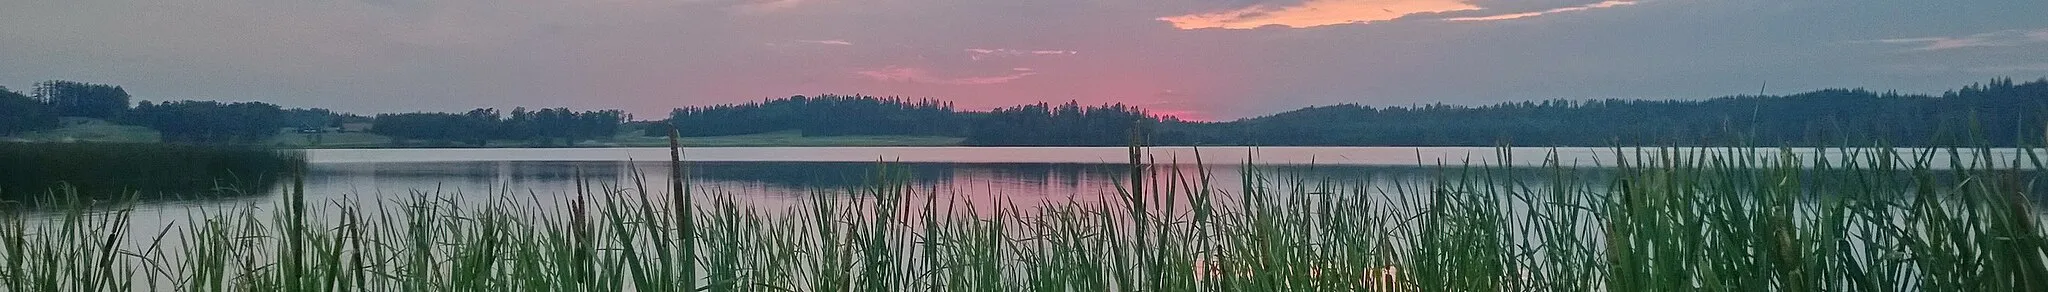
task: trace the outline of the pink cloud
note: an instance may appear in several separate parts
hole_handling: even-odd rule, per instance
[[[1077,51],[1061,50],[1029,50],[1007,49],[993,49],[972,48],[962,50],[967,52],[970,59],[975,60],[980,60],[998,57],[1010,57],[1030,55],[1047,56],[1074,55],[1079,53]]]
[[[1199,29],[1210,28],[1233,29],[1249,29],[1270,26],[1301,28],[1347,24],[1356,24],[1397,19],[1411,14],[1477,10],[1482,8],[1462,0],[1310,0],[1291,6],[1277,6],[1261,4],[1239,9],[1156,18],[1180,29]]]
[[[878,81],[934,84],[953,85],[985,85],[1006,83],[1039,73],[1029,68],[1014,68],[1005,74],[990,76],[949,77],[936,75],[925,69],[912,67],[894,66],[889,66],[878,69],[857,71],[853,73]]]

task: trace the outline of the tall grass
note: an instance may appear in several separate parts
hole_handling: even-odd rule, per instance
[[[640,178],[623,185],[581,183],[576,198],[553,203],[514,194],[489,195],[487,204],[465,204],[462,197],[420,191],[402,201],[311,203],[295,189],[280,207],[195,215],[170,230],[129,230],[125,209],[72,208],[70,212],[32,216],[12,211],[0,223],[0,286],[7,291],[622,291],[1698,291],[2048,291],[2048,243],[2032,198],[2043,160],[2029,151],[2014,160],[1947,150],[1850,149],[1616,150],[1617,161],[1596,177],[1553,156],[1543,166],[1523,167],[1446,161],[1432,179],[1418,182],[1348,183],[1264,174],[1246,166],[1239,185],[1217,186],[1208,172],[1160,166],[1133,154],[1130,177],[1113,194],[1040,205],[982,205],[907,182],[905,173],[882,164],[864,187],[814,190],[803,204],[785,210],[756,206],[731,193],[697,193],[681,181],[684,165],[673,163],[671,185],[651,188]],[[130,232],[146,232],[148,242],[122,242]],[[1794,151],[1838,151],[1837,156],[1799,156]]]
[[[265,194],[292,170],[306,164],[299,152],[239,146],[212,146],[142,143],[0,143],[0,199],[25,201],[50,197],[54,195],[85,196],[91,199],[121,199],[132,196],[145,200],[166,196],[225,193],[238,194]],[[74,189],[70,193],[59,189]],[[48,190],[60,190],[53,194]]]

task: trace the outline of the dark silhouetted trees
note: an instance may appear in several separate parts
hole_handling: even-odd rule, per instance
[[[1996,79],[1937,95],[1919,95],[1851,89],[1832,89],[1780,96],[1735,96],[1701,100],[1558,100],[1504,103],[1480,106],[1436,105],[1381,107],[1350,104],[1312,107],[1261,117],[1225,122],[1187,122],[1152,115],[1129,105],[1032,104],[982,111],[960,111],[947,102],[864,96],[795,96],[750,103],[674,109],[663,123],[631,123],[651,136],[664,135],[671,124],[688,136],[741,135],[793,130],[809,136],[900,135],[964,137],[968,146],[1106,146],[1127,144],[1130,129],[1142,128],[1147,143],[1154,145],[1379,146],[1634,146],[1638,145],[1753,146],[1891,145],[1896,146],[2018,146],[2047,144],[2048,79],[2019,83],[2011,79]],[[0,135],[53,127],[57,116],[98,117],[158,129],[170,143],[262,143],[281,128],[324,128],[347,122],[373,122],[373,131],[404,141],[419,141],[437,145],[485,146],[493,141],[519,141],[533,146],[565,145],[617,135],[630,117],[618,110],[574,111],[564,108],[496,110],[480,109],[466,112],[385,114],[369,118],[316,109],[283,109],[265,103],[174,102],[126,107],[128,96],[120,87],[67,81],[40,82],[30,98],[0,88]]]
[[[2020,84],[2011,79],[1998,79],[1934,96],[1850,89],[1832,89],[1780,96],[1735,96],[1702,100],[1558,100],[1503,103],[1483,106],[1431,105],[1400,107],[1376,107],[1352,104],[1311,107],[1269,116],[1226,122],[1187,122],[1151,116],[1140,109],[1122,105],[1083,106],[1076,103],[1023,105],[982,112],[960,111],[934,101],[905,102],[899,99],[853,96],[793,97],[746,104],[676,109],[669,120],[691,136],[737,135],[799,129],[806,135],[930,135],[966,137],[964,144],[984,146],[1094,146],[1123,145],[1132,126],[1143,127],[1148,144],[1159,145],[1377,146],[1605,146],[1628,145],[1749,146],[1888,145],[1901,146],[1996,146],[2041,145],[2048,114],[2048,79]]]
[[[798,130],[808,136],[893,135],[957,136],[964,134],[965,121],[951,104],[930,99],[911,101],[891,97],[821,95],[816,97],[795,96],[753,103],[681,108],[672,111],[667,122],[678,127],[684,136],[717,136],[751,134],[790,130]],[[650,136],[666,135],[666,131],[645,131]]]
[[[1144,128],[1147,143],[1158,145],[1383,146],[1606,146],[1625,145],[1772,146],[1869,145],[1880,143],[1897,146],[2038,145],[2044,142],[2042,129],[2048,115],[2048,79],[2020,84],[2008,78],[1975,84],[1937,96],[1875,92],[1858,89],[1832,89],[1782,96],[1735,96],[1702,100],[1558,100],[1505,103],[1481,106],[1431,105],[1385,108],[1351,104],[1311,107],[1269,116],[1226,122],[1187,122],[1149,115],[1140,109],[1123,105],[1083,106],[1073,102],[1056,105],[1041,103],[977,112],[955,110],[949,105],[929,100],[906,102],[900,99],[853,96],[792,97],[745,104],[675,109],[668,121],[690,136],[714,136],[800,130],[806,135],[928,135],[966,137],[964,144],[984,146],[1094,146],[1123,145],[1132,126]],[[665,131],[646,131],[651,136]]]
[[[57,115],[48,105],[25,95],[0,87],[0,136],[17,134],[23,132],[53,128],[58,125]]]
[[[284,110],[282,120],[280,126],[284,127],[302,129],[322,129],[332,127],[337,127],[341,121],[343,114],[336,113],[330,110],[317,108],[293,108]]]
[[[460,141],[470,143],[488,137],[490,128],[477,128],[466,120],[465,115],[449,113],[423,113],[381,114],[375,116],[371,132],[396,139],[425,140],[437,144],[447,144]]]
[[[1153,128],[1162,121],[1158,117],[1150,116],[1140,109],[1120,104],[1084,107],[1072,101],[1055,107],[1045,103],[997,109],[974,117],[972,131],[964,143],[972,145],[997,146],[1108,146],[1125,145],[1130,142],[1129,131],[1135,127]],[[1180,141],[1148,141],[1148,143],[1176,143]]]
[[[425,113],[381,114],[373,118],[372,132],[400,139],[419,140],[436,145],[450,145],[460,143],[476,146],[487,146],[490,140],[508,140],[523,141],[536,146],[556,145],[573,146],[579,141],[609,138],[617,134],[618,129],[627,118],[621,110],[575,111],[564,108],[550,108],[533,111],[516,107],[508,116],[494,109],[477,109],[462,113]]]
[[[129,108],[130,96],[123,88],[116,86],[57,80],[38,83],[33,91],[33,97],[52,106],[59,116],[82,117],[105,119],[112,119],[117,117]]]
[[[1701,100],[1617,100],[1516,102],[1474,107],[1443,105],[1378,108],[1353,104],[1314,107],[1268,116],[1221,123],[1181,123],[1169,125],[1164,131],[1189,136],[1189,142],[1205,144],[1290,146],[1487,146],[1507,144],[1522,146],[1604,146],[1627,145],[1748,146],[1892,145],[1897,146],[1995,146],[2042,145],[2043,116],[2048,114],[2048,79],[2018,84],[2010,79],[2000,79],[1984,84],[1975,84],[1937,96],[1900,94],[1853,89],[1832,89],[1782,96],[1738,96]]]
[[[163,142],[199,144],[260,144],[277,135],[285,121],[285,111],[277,105],[259,102],[224,103],[213,101],[179,101],[152,103],[146,101],[141,103],[127,114],[124,120],[129,123],[151,128],[161,132]]]
[[[891,97],[821,95],[816,97],[796,96],[744,104],[681,108],[673,110],[667,123],[677,126],[685,136],[726,136],[796,130],[807,136],[876,135],[905,135],[966,137],[965,144],[976,145],[1120,145],[1128,142],[1127,130],[1137,124],[1158,124],[1161,119],[1149,116],[1140,109],[1120,104],[1084,107],[1072,101],[1055,107],[1044,103],[998,109],[987,112],[958,111],[951,104],[928,99],[912,101]],[[651,136],[665,135],[666,131],[644,131]]]

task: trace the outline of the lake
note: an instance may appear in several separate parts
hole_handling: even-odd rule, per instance
[[[1115,181],[1128,178],[1128,150],[1121,147],[736,147],[685,149],[683,153],[694,190],[762,201],[803,198],[813,191],[831,191],[868,185],[882,166],[908,174],[906,181],[922,189],[974,199],[1030,202],[1115,194]],[[310,201],[397,199],[420,193],[479,198],[510,195],[547,202],[574,194],[579,177],[593,190],[608,186],[630,186],[636,174],[658,189],[668,180],[668,148],[538,148],[528,149],[307,149],[308,173],[303,186]],[[1147,160],[1193,176],[1196,170],[1209,172],[1216,187],[1235,188],[1247,162],[1267,176],[1343,182],[1420,182],[1439,169],[1438,165],[1497,165],[1502,162],[1534,169],[1552,158],[1567,167],[1596,168],[1615,164],[1615,157],[1633,157],[1637,151],[1656,151],[1660,148],[1549,148],[1429,147],[1147,147]],[[278,187],[261,196],[155,201],[138,206],[140,210],[176,214],[190,208],[240,207],[272,204],[287,187]],[[1793,152],[1810,166],[1813,157],[1843,158],[1842,151],[1801,149]],[[1995,149],[1990,153],[2004,161],[2020,155],[2016,149]],[[1718,148],[1674,148],[1680,152],[1730,151]],[[1759,156],[1775,158],[1778,150],[1762,149]],[[1937,159],[1936,167],[1947,167],[1947,159]]]
[[[1115,194],[1115,181],[1128,178],[1128,149],[1113,147],[751,147],[685,149],[683,154],[694,191],[725,194],[758,202],[794,201],[817,191],[836,191],[871,185],[882,167],[909,176],[901,178],[918,188],[966,198],[1024,203]],[[438,197],[485,198],[508,196],[547,202],[575,195],[579,177],[593,191],[607,186],[630,187],[635,177],[645,178],[648,184],[661,189],[669,177],[668,148],[550,148],[538,149],[307,149],[308,173],[303,186],[310,202],[404,199],[418,192]],[[1387,179],[1393,177],[1420,178],[1437,163],[1492,163],[1499,160],[1495,148],[1306,147],[1219,147],[1213,148],[1149,147],[1147,159],[1193,176],[1196,170],[1208,171],[1217,186],[1236,186],[1245,162],[1278,175],[1309,175],[1337,180]],[[153,201],[138,207],[138,211],[174,216],[192,208],[210,209],[271,205],[288,188],[282,185],[260,196]],[[1597,153],[1614,149],[1577,148],[1557,150],[1568,161],[1585,159],[1584,165],[1596,165]],[[1538,165],[1551,149],[1515,149],[1511,160],[1520,165]]]
[[[998,204],[1026,206],[1074,201],[1095,202],[1117,194],[1117,182],[1128,179],[1127,149],[1120,147],[739,147],[684,149],[692,190],[700,196],[729,195],[743,202],[777,208],[792,206],[819,191],[845,193],[848,189],[873,185],[878,170],[885,166],[922,193],[936,194],[985,207]],[[420,196],[458,200],[470,206],[511,198],[527,205],[553,205],[576,197],[579,177],[587,193],[598,194],[606,188],[632,188],[634,177],[644,177],[656,197],[666,194],[669,152],[667,148],[548,148],[536,149],[307,149],[308,173],[303,185],[308,201],[318,205],[387,203]],[[1412,187],[1426,183],[1445,166],[1513,164],[1533,173],[1551,158],[1579,173],[1599,175],[1601,166],[1613,165],[1616,156],[1633,157],[1637,151],[1659,151],[1655,148],[1518,148],[1507,150],[1487,147],[1147,147],[1147,157],[1164,172],[1179,171],[1191,179],[1200,171],[1210,175],[1212,186],[1227,194],[1236,192],[1248,162],[1258,174],[1271,179],[1329,182],[1344,187],[1370,186],[1375,188]],[[276,206],[291,183],[286,180],[259,195],[146,201],[136,206],[138,222],[176,222],[197,211],[215,213]],[[1792,152],[1810,166],[1814,157],[1843,158],[1839,149],[1820,154],[1809,149]],[[2015,149],[1995,149],[1990,154],[2003,160],[2021,156]],[[1728,149],[1676,148],[1680,152],[1724,151]],[[1532,174],[1531,183],[1552,184],[1538,174]],[[1759,156],[1775,158],[1778,150],[1762,149]],[[1934,166],[1947,167],[1947,159],[1935,159]],[[1586,179],[1576,183],[1603,184],[1602,180]]]
[[[1129,180],[1128,149],[1121,147],[738,147],[683,149],[691,189],[699,198],[722,194],[766,210],[785,210],[821,192],[842,196],[854,189],[876,185],[878,170],[886,169],[921,194],[939,195],[956,204],[979,206],[1033,206],[1051,203],[1115,201],[1119,182]],[[602,194],[607,189],[632,189],[635,177],[643,178],[657,201],[668,193],[668,148],[538,148],[528,149],[306,149],[308,174],[302,186],[308,201],[321,210],[341,203],[369,207],[417,198],[430,198],[473,207],[496,202],[530,206],[558,206],[577,197],[579,185],[586,194]],[[1461,165],[1498,165],[1505,161],[1520,168],[1526,184],[1555,185],[1541,167],[1552,158],[1583,179],[1565,183],[1584,188],[1604,188],[1607,181],[1597,178],[1620,157],[1636,159],[1637,150],[1649,154],[1661,148],[1539,148],[1443,147],[1147,147],[1147,157],[1163,174],[1178,171],[1190,180],[1205,172],[1220,196],[1238,193],[1247,169],[1267,180],[1320,183],[1381,196],[1398,196],[1427,192],[1413,189],[1431,182],[1441,172],[1455,173]],[[246,196],[201,196],[139,202],[135,207],[133,228],[152,231],[188,219],[193,215],[268,210],[280,205],[292,182],[282,179],[279,186]],[[1792,152],[1810,166],[1814,157],[1844,158],[1839,150],[1819,154],[1808,148]],[[2020,156],[2016,149],[1995,149],[1990,154],[2003,160]],[[1675,148],[1676,152],[1730,151],[1717,148]],[[1778,156],[1776,149],[1760,149],[1757,154],[1767,160]],[[1947,159],[1936,159],[1933,165],[1947,167]],[[1285,189],[1290,184],[1258,184]]]

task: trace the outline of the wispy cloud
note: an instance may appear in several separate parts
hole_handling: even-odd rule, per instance
[[[1866,41],[1861,41],[1867,43],[1875,43],[1909,45],[1915,45],[1910,51],[1931,51],[1979,47],[2010,46],[2037,43],[2048,43],[2048,28],[2029,30],[2005,30],[1958,36],[1945,36],[1902,38],[1882,39]]]
[[[1295,5],[1283,6],[1260,4],[1238,9],[1156,18],[1180,29],[1201,29],[1210,28],[1233,29],[1250,29],[1269,26],[1301,28],[1392,20],[1413,14],[1477,10],[1481,7],[1458,0],[1309,0]]]
[[[1964,69],[1964,71],[1975,73],[2004,74],[2027,73],[2048,72],[2048,63],[2029,63],[2025,64],[2016,64],[1975,67]]]
[[[806,2],[808,0],[747,0],[732,7],[737,11],[743,13],[769,13],[784,10],[798,6]]]
[[[1558,8],[1540,11],[1513,13],[1487,16],[1473,17],[1465,17],[1449,18],[1443,19],[1449,21],[1488,21],[1505,20],[1525,18],[1557,13],[1581,11],[1604,8],[1609,8],[1639,4],[1637,1],[1627,0],[1609,0],[1601,2],[1576,6]]]
[[[1022,78],[1038,74],[1035,70],[1028,68],[1013,68],[1005,74],[989,76],[948,77],[938,76],[925,69],[912,67],[896,66],[889,66],[878,69],[856,71],[855,74],[878,81],[955,85],[983,85],[1007,83]]]
[[[854,43],[845,40],[835,39],[831,39],[827,40],[796,40],[796,42],[805,43],[815,44],[830,45],[854,45]]]
[[[995,49],[971,48],[964,50],[972,60],[980,60],[997,57],[1008,57],[1032,55],[1045,56],[1051,56],[1074,55],[1080,53],[1076,51],[1064,50],[1029,50],[1007,49]]]

